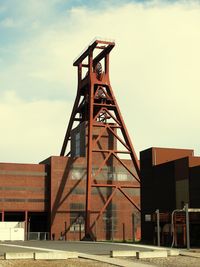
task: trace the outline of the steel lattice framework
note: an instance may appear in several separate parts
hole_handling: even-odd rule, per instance
[[[119,190],[130,203],[140,212],[140,206],[125,192],[125,188],[140,188],[139,171],[139,163],[126,127],[112,89],[109,78],[109,55],[116,42],[97,39],[88,46],[88,47],[74,62],[73,66],[77,66],[78,70],[78,88],[76,97],[60,155],[63,156],[70,156],[71,151],[67,152],[67,147],[71,139],[71,132],[74,126],[83,122],[87,122],[88,131],[87,138],[87,151],[86,155],[87,159],[87,171],[86,194],[86,202],[85,233],[86,236],[91,237],[91,228],[94,222],[91,222],[91,204],[92,198],[91,191],[93,187],[107,187],[111,188],[111,193],[104,205],[97,215],[96,220],[102,215],[108,205],[111,201],[117,190]],[[126,182],[118,184],[113,181],[112,183],[99,183],[96,178],[112,156],[132,176],[133,180],[131,184]],[[120,145],[121,149],[114,148],[103,149],[97,146],[97,143],[105,132],[106,131],[115,138]],[[103,160],[99,165],[95,175],[92,168],[94,153],[102,153],[105,155]],[[133,167],[128,166],[119,156],[121,154],[125,154],[129,156],[132,162]],[[93,129],[98,128],[98,135],[94,138]]]

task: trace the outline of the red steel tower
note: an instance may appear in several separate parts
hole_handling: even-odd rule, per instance
[[[88,47],[74,62],[73,66],[77,66],[78,72],[78,88],[76,98],[64,140],[60,155],[65,156],[76,157],[81,156],[81,152],[87,159],[86,195],[85,216],[85,238],[94,238],[92,231],[93,226],[113,200],[114,195],[119,191],[129,203],[133,206],[135,210],[140,211],[140,205],[139,200],[135,201],[133,196],[126,193],[132,190],[140,188],[139,171],[139,163],[126,127],[112,89],[109,77],[109,57],[111,50],[115,47],[115,42],[106,40],[96,39]],[[99,189],[106,188],[108,193],[103,205],[96,214],[92,218],[92,195],[91,193],[93,188]],[[122,179],[118,179],[115,173],[115,167],[125,169],[131,178],[128,182]],[[79,131],[79,135],[74,138],[72,132],[79,127],[83,124],[86,130],[84,136],[86,137],[81,136],[81,131]],[[99,178],[105,167],[109,168],[109,173],[104,182]],[[80,148],[80,140],[84,140],[84,147]],[[94,162],[98,162],[98,167],[94,168]],[[107,141],[104,140],[106,135]],[[129,191],[126,190],[128,187]]]

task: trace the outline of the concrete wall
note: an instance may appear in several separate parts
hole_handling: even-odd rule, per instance
[[[23,222],[0,222],[0,240],[3,241],[9,241],[24,240],[25,234],[25,223]]]

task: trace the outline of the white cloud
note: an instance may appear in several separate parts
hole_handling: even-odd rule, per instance
[[[52,155],[59,155],[66,127],[66,122],[68,119],[66,115],[69,114],[69,109],[66,101],[41,101],[27,102],[23,101],[16,96],[14,92],[11,91],[6,93],[0,102],[1,126],[1,141],[0,145],[1,149],[0,161],[15,162],[32,162],[36,163]]]
[[[17,60],[1,71],[0,78],[3,83],[2,88],[14,91],[18,94],[32,96],[35,102],[27,102],[14,96],[14,101],[10,95],[8,100],[2,99],[0,104],[1,114],[5,114],[4,125],[4,137],[0,142],[0,149],[4,148],[1,160],[17,161],[18,157],[22,161],[26,161],[29,154],[29,160],[38,161],[60,150],[67,124],[66,115],[69,116],[76,92],[76,71],[72,64],[73,60],[94,36],[104,36],[114,38],[117,45],[111,53],[111,83],[137,152],[148,147],[154,146],[186,148],[193,148],[200,154],[199,143],[200,130],[198,123],[200,110],[199,99],[200,77],[199,73],[200,57],[200,19],[199,14],[200,8],[198,3],[192,2],[192,4],[177,2],[172,5],[163,5],[155,4],[145,6],[132,3],[106,9],[101,11],[78,7],[67,11],[65,16],[58,17],[54,14],[52,24],[37,31],[30,37],[19,44],[13,45],[13,49],[17,54]],[[66,100],[60,98],[66,89]],[[53,12],[48,5],[47,13],[52,14]],[[60,120],[51,120],[54,115]],[[41,15],[37,12],[39,21]],[[39,143],[40,149],[35,149]],[[17,104],[12,103],[17,100]],[[39,127],[35,128],[39,122]]]

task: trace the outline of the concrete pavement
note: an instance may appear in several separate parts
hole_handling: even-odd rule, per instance
[[[4,254],[5,252],[18,253],[25,253],[30,252],[34,254],[36,252],[50,253],[51,252],[59,253],[64,252],[76,252],[79,257],[83,258],[102,262],[117,266],[132,267],[149,267],[154,266],[144,263],[140,262],[133,257],[114,258],[110,257],[111,251],[121,251],[121,254],[129,252],[134,256],[136,253],[136,251],[143,252],[150,252],[157,249],[158,255],[160,250],[167,249],[165,248],[150,246],[133,244],[121,243],[96,242],[82,242],[54,241],[23,241],[17,242],[0,242],[0,255]],[[51,258],[53,256],[47,255]]]

